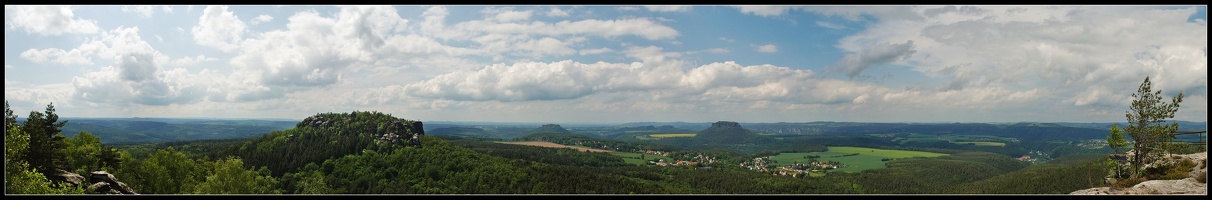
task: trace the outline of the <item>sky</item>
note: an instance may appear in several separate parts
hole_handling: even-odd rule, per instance
[[[847,6],[617,5],[436,5],[275,6],[271,5],[128,6],[116,5],[65,6],[5,5],[5,99],[22,118],[53,103],[60,117],[268,118],[299,119],[322,112],[380,111],[404,119],[432,121],[611,123],[638,122],[801,122],[824,121],[875,122],[1124,122],[1132,97],[1146,76],[1167,100],[1181,92],[1185,97],[1174,120],[1207,121],[1207,5],[1059,6],[1006,5],[956,6],[934,5]]]

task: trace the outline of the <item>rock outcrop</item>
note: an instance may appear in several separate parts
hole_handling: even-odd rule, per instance
[[[1176,155],[1170,157],[1170,161],[1175,161],[1185,159],[1196,161],[1197,165],[1189,173],[1190,177],[1178,180],[1151,180],[1140,183],[1130,188],[1123,188],[1115,189],[1108,187],[1090,188],[1072,192],[1071,195],[1107,195],[1140,194],[1184,194],[1207,195],[1207,189],[1206,183],[1201,183],[1195,178],[1202,174],[1206,175],[1207,169],[1207,152],[1203,152],[1194,154]]]
[[[124,183],[119,181],[115,176],[105,171],[97,171],[91,172],[89,178],[75,173],[60,169],[46,176],[52,181],[68,187],[76,187],[87,183],[85,192],[91,194],[139,194],[130,187]]]
[[[89,179],[92,184],[88,187],[87,191],[91,193],[100,194],[138,194],[134,190],[124,183],[117,180],[117,178],[105,171],[93,171],[90,176]]]
[[[70,187],[75,187],[80,185],[84,183],[87,179],[81,175],[64,170],[60,169],[56,169],[53,173],[44,173],[50,181],[57,183],[65,184],[65,186]]]
[[[571,132],[557,124],[545,124],[540,127],[532,130],[531,129],[531,133],[557,133],[570,134]]]
[[[417,147],[421,146],[419,137],[424,135],[423,123],[420,121],[398,119],[379,123],[385,123],[387,128],[377,133],[373,136],[376,140],[396,144],[403,144]],[[344,114],[334,114],[332,113],[315,115],[308,117],[297,123],[296,128],[316,128],[320,129],[329,128],[345,125],[342,120],[355,120],[360,112],[353,112]],[[360,130],[364,129],[375,130],[379,128],[377,124],[365,124],[366,125],[372,125],[376,127],[337,127],[347,129]],[[370,114],[379,114],[377,113],[362,113],[363,115]]]
[[[738,122],[726,121],[720,121],[713,123],[711,127],[715,128],[716,127],[722,128],[726,127],[730,127],[741,128],[741,127]]]

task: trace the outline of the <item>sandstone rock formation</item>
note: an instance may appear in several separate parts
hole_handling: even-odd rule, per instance
[[[1206,174],[1207,170],[1207,152],[1203,152],[1194,154],[1176,155],[1169,159],[1174,160],[1189,159],[1196,161],[1197,165],[1189,173],[1190,177],[1178,180],[1151,180],[1140,183],[1130,188],[1113,189],[1109,187],[1092,188],[1075,191],[1069,194],[1076,195],[1121,195],[1126,194],[1130,195],[1135,194],[1182,194],[1203,195],[1207,195],[1207,188],[1206,183],[1201,183],[1194,178],[1201,174]]]

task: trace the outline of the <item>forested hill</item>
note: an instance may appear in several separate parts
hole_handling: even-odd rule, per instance
[[[250,166],[265,166],[276,175],[293,170],[309,163],[317,163],[332,158],[360,152],[365,149],[386,150],[403,147],[422,147],[419,137],[424,135],[423,122],[396,118],[388,114],[373,111],[357,111],[349,113],[326,113],[310,116],[297,123],[295,128],[281,131],[275,131],[245,142],[229,146],[213,153],[210,157],[217,158],[235,156],[244,158]]]
[[[292,128],[297,121],[274,120],[234,119],[179,119],[157,118],[63,118],[68,122],[62,129],[62,134],[67,137],[73,137],[81,131],[86,131],[100,138],[103,144],[123,144],[168,142],[198,140],[208,140],[255,137],[272,131]]]
[[[754,131],[784,135],[814,135],[821,134],[844,135],[882,133],[920,133],[943,134],[968,134],[1001,136],[1035,140],[1073,140],[1104,139],[1109,129],[1089,127],[1069,126],[1053,123],[1025,123],[1002,124],[980,123],[868,123],[846,122],[811,122],[809,123],[779,123],[745,124],[747,128]]]

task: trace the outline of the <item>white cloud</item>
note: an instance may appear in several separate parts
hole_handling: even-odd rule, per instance
[[[90,53],[84,52],[78,49],[74,49],[70,51],[66,51],[58,48],[47,48],[49,49],[38,50],[30,49],[23,52],[19,55],[24,59],[37,63],[41,63],[49,61],[64,65],[92,65],[92,60],[88,57]]]
[[[268,15],[260,15],[254,18],[255,19],[250,20],[249,24],[255,25],[260,23],[269,22],[273,20],[273,17]]]
[[[191,66],[198,63],[203,62],[205,62],[214,61],[218,59],[213,57],[208,57],[204,55],[198,55],[194,57],[184,57],[177,59],[173,60],[172,63],[175,66]]]
[[[69,100],[73,89],[69,84],[51,84],[31,86],[11,86],[6,79],[5,92],[4,94],[5,100],[9,102],[12,110],[14,110],[14,114],[25,116],[30,111],[41,111],[48,103],[54,103],[57,109],[63,109],[65,106],[70,108],[72,104]]]
[[[722,41],[726,41],[731,43],[732,42],[736,42],[734,41],[736,40],[725,37],[719,37],[718,39]]]
[[[496,8],[491,7],[481,10],[486,14],[490,15],[493,20],[500,22],[507,22],[522,21],[529,20],[531,15],[533,14],[533,10],[517,11],[510,8]]]
[[[853,78],[857,76],[865,69],[878,65],[886,64],[906,59],[914,53],[914,49],[913,41],[908,41],[902,44],[890,44],[886,43],[873,45],[865,49],[861,52],[849,54],[840,59],[833,67],[844,70],[848,77]]]
[[[737,101],[768,98],[788,102],[806,102],[823,101],[800,98],[814,90],[813,72],[769,65],[741,66],[732,62],[714,63],[687,70],[681,69],[680,65],[635,63],[628,64],[602,62],[587,64],[565,60],[550,63],[524,62],[511,65],[495,64],[479,70],[450,72],[428,80],[403,86],[403,94],[423,99],[442,99],[458,101],[494,101],[509,102],[577,99],[592,95],[608,95],[616,93],[653,93],[657,96],[645,95],[643,97],[664,102],[714,102]],[[637,48],[637,52],[649,48]]]
[[[468,48],[472,49],[474,54],[489,57],[495,62],[506,61],[521,61],[546,58],[550,56],[562,56],[579,53],[574,48],[582,45],[592,37],[615,38],[625,36],[636,36],[651,40],[667,40],[676,38],[679,33],[673,28],[659,24],[648,18],[628,18],[612,20],[589,19],[576,21],[565,20],[552,23],[541,21],[529,21],[530,11],[515,11],[509,8],[487,8],[481,11],[486,14],[486,19],[461,22],[449,26],[445,24],[446,7],[436,6],[428,8],[422,15],[424,19],[420,24],[420,31],[424,36],[447,41],[470,41],[475,43]]]
[[[138,35],[139,28],[131,28],[121,28],[102,33],[100,40],[91,42],[103,44],[104,49],[97,50],[97,54],[104,58],[115,61],[113,65],[107,66],[98,71],[89,72],[81,76],[74,77],[71,84],[73,88],[72,97],[91,103],[111,105],[126,105],[131,104],[154,105],[187,104],[198,102],[207,90],[204,84],[209,78],[191,78],[188,72],[180,68],[164,72],[164,65],[168,63],[168,57],[153,48]]]
[[[557,7],[552,7],[549,12],[546,13],[546,16],[551,17],[565,17],[569,16],[569,13],[560,9]]]
[[[640,9],[639,7],[629,6],[623,6],[615,8],[621,11],[638,11]]]
[[[650,11],[661,12],[687,12],[691,10],[692,8],[691,6],[683,5],[646,5],[645,8],[646,8]]]
[[[844,29],[847,27],[840,25],[829,22],[823,21],[818,21],[815,23],[819,26],[831,29],[839,30]]]
[[[1156,78],[1155,87],[1173,95],[1180,90],[1189,95],[1206,95],[1206,46],[1207,36],[1206,25],[1187,21],[1195,12],[1195,8],[1163,9],[1136,7],[1043,7],[1035,6],[1013,7],[954,7],[924,6],[920,7],[853,7],[807,10],[856,19],[863,15],[878,18],[864,30],[842,39],[836,47],[851,52],[866,52],[869,47],[886,46],[912,41],[912,57],[904,51],[887,51],[883,59],[873,52],[870,59],[859,59],[862,53],[849,55],[837,64],[847,66],[848,75],[856,75],[868,66],[862,60],[898,60],[934,79],[949,80],[942,89],[951,91],[984,91],[992,93],[996,87],[1001,94],[1030,94],[1035,102],[1027,103],[1047,107],[1089,111],[1086,119],[1110,120],[1123,118],[1116,115],[1128,104],[1126,100],[1146,76]],[[1054,88],[1050,91],[1035,90],[1031,88]]]
[[[663,64],[669,62],[676,63],[681,61],[675,58],[680,58],[683,54],[676,52],[664,52],[662,48],[656,46],[652,46],[640,47],[632,46],[627,48],[624,52],[628,57],[635,58],[640,60],[646,64]]]
[[[736,6],[742,13],[760,16],[767,17],[776,16],[780,16],[785,14],[791,10],[800,8],[801,7],[785,6],[757,5],[751,5],[749,6]]]
[[[579,51],[580,56],[581,55],[598,54],[610,52],[613,52],[613,50],[609,48],[603,47],[604,48],[590,49],[583,49]]]
[[[772,44],[767,44],[763,45],[757,46],[755,48],[756,51],[766,53],[774,53],[778,51],[778,47],[776,45]]]
[[[138,15],[143,18],[150,18],[153,14],[153,7],[149,5],[139,5],[137,6],[123,6],[121,10],[124,12],[133,13]]]
[[[11,27],[15,27],[20,28],[28,33],[35,33],[39,35],[44,35],[56,36],[65,33],[72,33],[89,34],[96,33],[100,30],[94,20],[88,20],[75,18],[73,11],[69,6],[9,6],[5,5],[6,23]]]
[[[193,26],[191,31],[197,44],[210,47],[213,47],[226,52],[232,51],[238,48],[242,39],[246,26],[233,12],[227,10],[227,6],[219,6],[211,5],[204,9],[197,25]]]
[[[406,52],[421,53],[436,51],[449,53],[460,50],[454,49],[431,48],[432,41],[412,39],[421,43],[411,44],[408,38],[386,37],[405,28],[407,21],[399,17],[393,8],[388,6],[344,6],[334,18],[324,17],[314,11],[299,12],[288,18],[287,29],[270,31],[244,41],[239,50],[240,54],[232,58],[229,62],[234,68],[233,81],[240,84],[230,85],[232,89],[223,96],[212,96],[211,101],[251,101],[283,97],[290,93],[337,84],[350,67],[362,66],[377,62],[397,60],[392,53]]]

